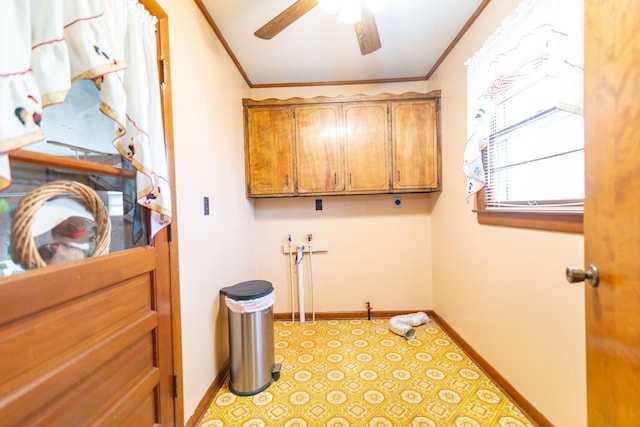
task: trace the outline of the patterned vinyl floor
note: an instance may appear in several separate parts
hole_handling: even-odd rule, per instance
[[[380,427],[393,426],[462,426],[466,427],[483,426],[517,427],[534,425],[433,320],[416,328],[417,335],[412,341],[390,332],[387,319],[353,320],[319,320],[305,323],[274,321],[275,362],[282,364],[281,377],[264,391],[253,396],[239,397],[229,391],[227,378],[201,421],[200,427],[235,426],[249,427],[274,426],[296,427],[311,426],[345,427],[370,426]]]

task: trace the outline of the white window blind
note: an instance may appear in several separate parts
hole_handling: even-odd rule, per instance
[[[545,210],[552,209],[570,210],[582,207],[584,196],[584,124],[582,115],[567,111],[546,101],[550,98],[541,95],[555,93],[552,87],[560,83],[558,77],[545,76],[541,79],[532,81],[529,86],[519,91],[513,90],[492,97],[494,104],[490,123],[489,139],[484,160],[486,167],[485,203],[489,208],[533,208]],[[558,80],[550,83],[544,80]]]

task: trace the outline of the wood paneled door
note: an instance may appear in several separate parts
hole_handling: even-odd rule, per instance
[[[388,146],[389,132],[388,107],[386,102],[361,103],[345,104],[343,107],[344,125],[346,176],[346,191],[359,193],[374,192],[390,192],[389,167],[389,150]]]
[[[636,28],[640,18],[640,2],[633,0],[604,1],[585,0],[585,95],[586,155],[585,240],[585,266],[595,264],[600,272],[600,283],[596,288],[585,283],[586,301],[588,422],[590,426],[640,426],[640,399],[637,394],[640,387],[640,69],[640,36]]]
[[[285,106],[284,107],[258,108],[246,109],[245,123],[246,181],[250,186],[247,190],[247,195],[290,195],[294,194],[295,180],[293,161],[294,153],[293,111],[291,107]]]
[[[316,104],[294,107],[296,121],[295,126],[297,177],[297,192],[301,194],[327,193],[338,192],[344,190],[344,167],[342,141],[340,130],[340,104]]]
[[[393,178],[393,190],[400,191],[411,191],[431,189],[435,190],[439,188],[439,152],[437,130],[438,100],[415,100],[417,101],[393,102],[391,106],[392,126]]]
[[[143,239],[139,245],[118,248],[113,253],[28,271],[0,279],[0,426],[167,426],[184,425],[181,390],[181,359],[176,212],[174,196],[173,225],[158,232],[151,243]],[[49,179],[52,174],[65,173],[75,180],[105,176],[109,179],[135,179],[128,169],[62,156],[19,150],[10,154],[12,164],[24,165]],[[175,191],[168,46],[168,18],[154,0],[139,0],[157,19],[158,54],[166,149],[171,179],[171,188]],[[110,213],[114,219],[123,213]]]

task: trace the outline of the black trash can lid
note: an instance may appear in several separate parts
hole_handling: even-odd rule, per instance
[[[260,298],[268,295],[274,290],[271,282],[263,280],[252,280],[239,283],[233,286],[225,287],[220,290],[220,294],[227,296],[232,299],[237,300],[250,300]]]

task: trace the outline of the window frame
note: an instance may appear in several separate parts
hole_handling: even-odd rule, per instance
[[[485,183],[480,190],[476,194],[475,207],[474,211],[477,215],[477,220],[480,225],[487,225],[500,226],[579,234],[583,234],[584,209],[571,211],[536,210],[532,209],[527,209],[524,204],[522,209],[514,208],[506,209],[487,207],[486,193],[489,169],[487,163],[487,151],[490,147],[486,146],[482,151],[482,160],[485,177]]]
[[[482,155],[485,177],[485,183],[481,189],[476,194],[476,209],[477,219],[479,224],[540,230],[572,233],[579,234],[583,233],[583,210],[567,211],[560,211],[538,210],[528,209],[523,205],[522,209],[515,208],[511,209],[491,208],[487,207],[486,194],[486,188],[488,180],[486,176],[489,172],[486,158],[488,147],[483,150]]]

